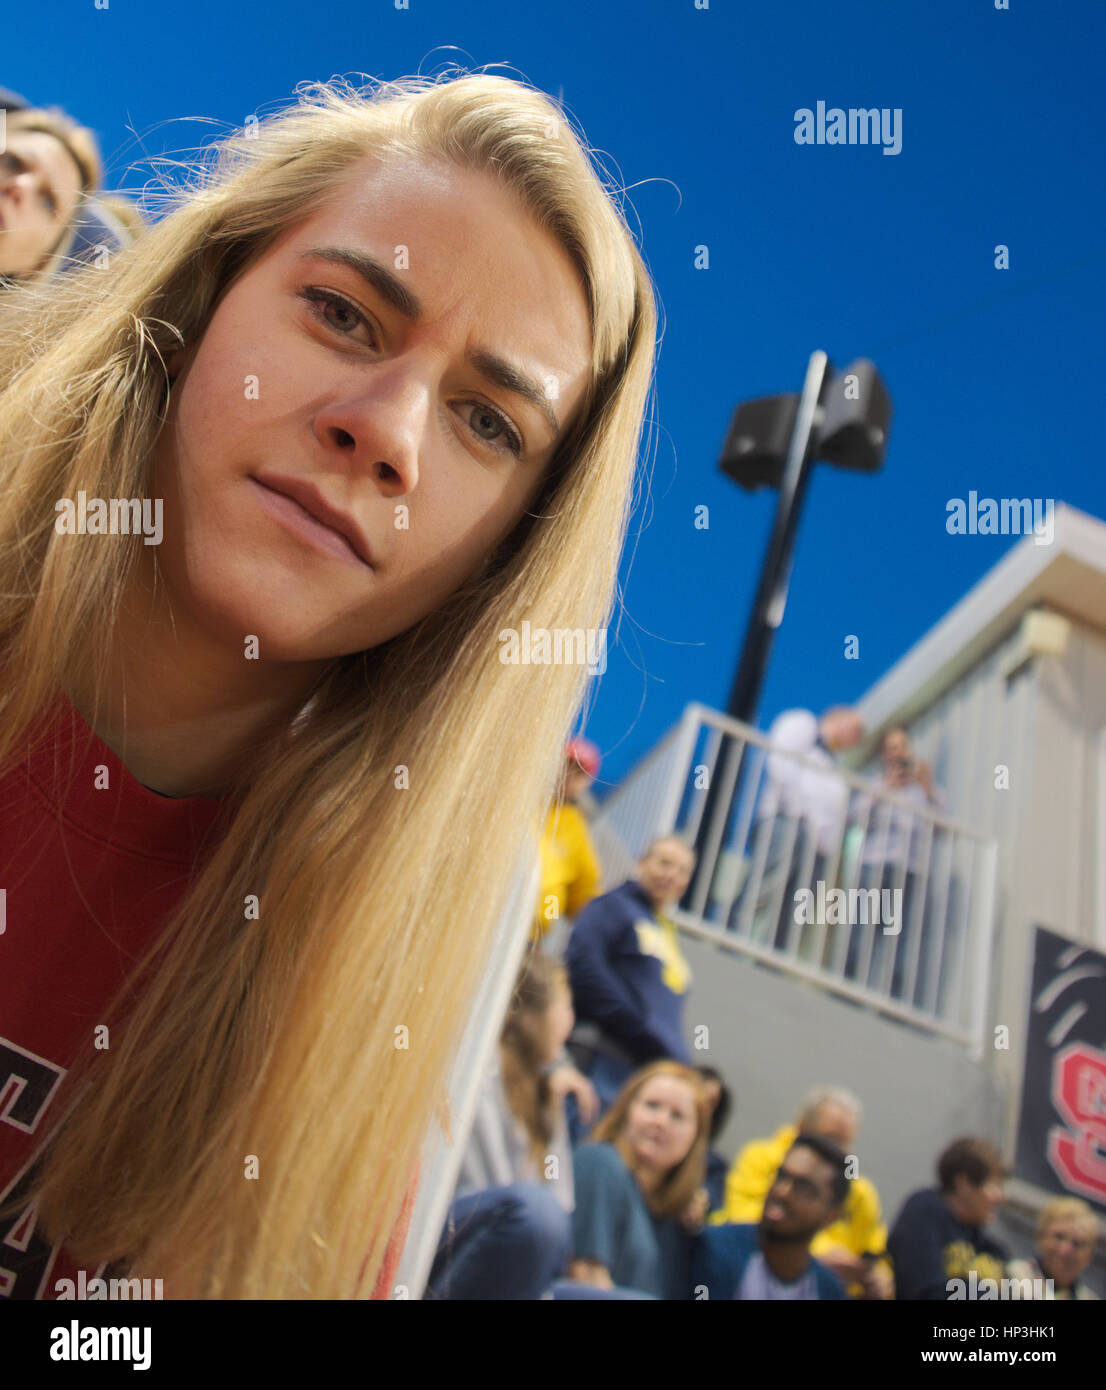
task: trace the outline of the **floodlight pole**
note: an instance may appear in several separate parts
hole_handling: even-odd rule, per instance
[[[811,442],[830,361],[826,353],[817,349],[810,357],[778,493],[777,508],[757,591],[726,711],[734,718],[753,723],[774,638],[783,618],[787,600],[800,514],[813,465]]]
[[[730,717],[753,723],[773,642],[784,615],[801,510],[813,466],[812,445],[815,427],[821,416],[819,404],[830,366],[827,353],[817,350],[811,354],[790,438],[785,464],[778,491],[778,503],[763,566],[727,708]],[[697,899],[705,905],[709,898],[709,883],[704,893],[700,880],[706,864],[714,865],[726,829],[717,815],[723,787],[734,787],[741,744],[733,735],[723,731],[696,838],[697,868],[682,903],[687,908]]]

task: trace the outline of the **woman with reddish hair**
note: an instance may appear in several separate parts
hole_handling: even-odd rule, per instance
[[[575,1202],[571,1278],[595,1289],[663,1299],[686,1299],[690,1295],[689,1266],[692,1235],[705,1218],[708,1200],[703,1186],[710,1126],[708,1097],[696,1071],[673,1061],[657,1061],[632,1076],[592,1134],[591,1141],[574,1151]],[[559,1289],[556,1296],[574,1296]]]

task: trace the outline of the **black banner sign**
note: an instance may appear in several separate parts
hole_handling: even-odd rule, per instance
[[[1045,1190],[1079,1196],[1106,1210],[1106,956],[1038,927],[1036,933],[1033,975],[1015,1168],[1016,1176]]]

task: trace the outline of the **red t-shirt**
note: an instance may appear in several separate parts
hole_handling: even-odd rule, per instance
[[[50,1105],[63,1075],[92,1037],[114,995],[185,894],[197,864],[211,846],[222,801],[214,798],[164,798],[140,784],[64,698],[50,717],[48,733],[0,782],[0,1204],[26,1179],[32,1152],[56,1119]],[[34,1231],[34,1213],[0,1220],[0,1298],[55,1298],[57,1281],[78,1278],[78,1268],[62,1249],[49,1247]],[[396,1232],[372,1297],[385,1299],[390,1293],[406,1227],[405,1218]],[[86,1269],[84,1283],[104,1273]]]

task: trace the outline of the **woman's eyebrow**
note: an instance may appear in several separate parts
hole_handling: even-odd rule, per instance
[[[542,415],[555,438],[559,434],[560,424],[546,394],[536,382],[496,355],[481,349],[472,349],[467,355],[469,361],[483,376],[526,400]]]
[[[348,267],[368,283],[398,312],[412,323],[422,316],[422,302],[380,261],[364,252],[342,247],[318,247],[301,253],[300,259],[322,259]],[[542,415],[554,437],[559,434],[561,425],[545,391],[534,379],[492,352],[476,347],[467,353],[468,360],[482,376],[530,403]]]
[[[336,247],[320,247],[310,249],[302,253],[300,259],[321,259],[344,265],[351,269],[378,291],[384,299],[404,317],[413,322],[422,316],[422,305],[418,298],[381,262],[365,253],[348,248]]]

